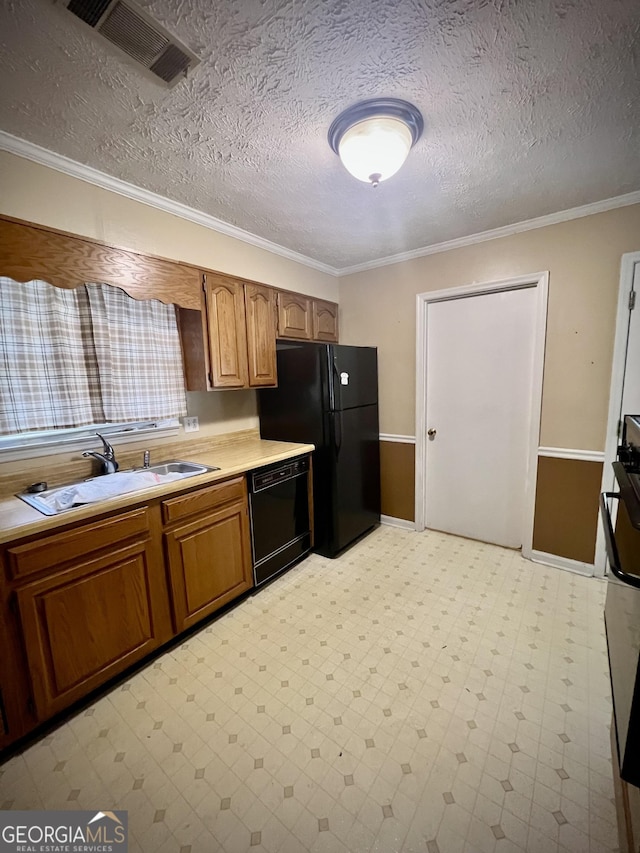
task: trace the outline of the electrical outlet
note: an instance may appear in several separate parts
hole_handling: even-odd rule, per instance
[[[184,432],[194,432],[199,431],[199,426],[198,417],[192,416],[183,418]]]

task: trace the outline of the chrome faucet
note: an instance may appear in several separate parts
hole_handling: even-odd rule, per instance
[[[115,457],[115,451],[111,444],[105,439],[103,435],[96,433],[103,443],[103,453],[88,450],[83,452],[83,457],[91,457],[97,459],[101,464],[102,469],[101,474],[111,474],[117,472],[119,467],[118,463]]]

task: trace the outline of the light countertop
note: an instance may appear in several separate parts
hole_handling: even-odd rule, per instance
[[[158,464],[166,459],[177,458],[200,463],[221,469],[123,495],[63,512],[56,516],[46,516],[15,496],[0,499],[0,544],[47,531],[55,532],[58,528],[83,520],[91,520],[103,514],[145,503],[149,501],[207,485],[273,463],[314,451],[314,445],[265,440],[252,436],[240,435],[237,441],[229,441],[212,444],[211,450],[203,450],[202,445],[192,451],[187,451],[179,457],[162,455],[160,449],[153,454],[152,464]]]

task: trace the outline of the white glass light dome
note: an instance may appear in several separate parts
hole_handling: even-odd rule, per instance
[[[359,180],[376,186],[396,173],[404,163],[412,147],[419,138],[424,126],[422,117],[418,109],[406,101],[390,98],[377,98],[358,103],[344,111],[334,120],[329,130],[328,137],[330,146],[340,157],[346,169]]]
[[[339,155],[345,168],[356,178],[362,181],[376,184],[389,178],[399,170],[405,161],[412,146],[412,136],[408,126],[398,119],[383,117],[366,119],[354,125],[345,132],[339,143]]]

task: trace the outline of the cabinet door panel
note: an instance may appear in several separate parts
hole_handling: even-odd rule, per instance
[[[170,634],[168,620],[154,617],[152,602],[154,598],[152,556],[145,541],[129,546],[26,585],[16,590],[38,718],[43,719],[60,710],[139,659],[166,640]]]
[[[313,300],[313,340],[329,342],[338,342],[338,305],[334,303],[317,300]]]
[[[249,386],[254,387],[273,386],[277,384],[276,360],[276,293],[270,288],[252,284],[245,284],[245,306],[247,329],[247,344],[249,380]]]
[[[246,325],[245,318],[244,291],[243,283],[222,277],[207,276],[206,289],[208,332],[212,381],[213,387],[243,388],[248,386]]]
[[[312,340],[312,318],[311,299],[299,294],[278,292],[278,337],[308,340]]]
[[[189,627],[230,601],[251,587],[251,570],[250,545],[246,504],[242,502],[224,508],[165,534],[168,554],[176,625],[178,631]]]

